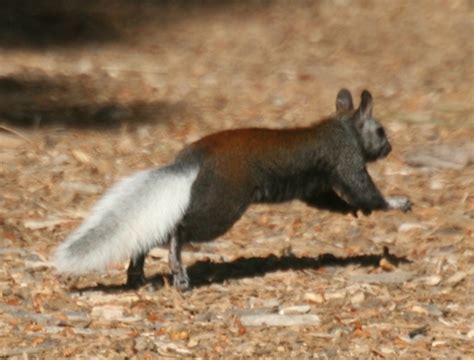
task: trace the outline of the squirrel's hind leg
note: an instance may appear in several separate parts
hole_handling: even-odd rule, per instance
[[[131,259],[129,266],[127,270],[127,275],[126,288],[137,289],[144,285],[146,281],[144,271],[144,265],[145,261],[146,253],[142,253],[137,256]]]
[[[190,289],[190,281],[185,267],[183,266],[181,258],[181,253],[183,242],[179,234],[178,230],[171,238],[170,242],[169,253],[169,264],[173,277],[173,286],[180,291],[185,291]]]

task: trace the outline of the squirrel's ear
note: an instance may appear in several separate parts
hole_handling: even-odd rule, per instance
[[[352,96],[349,90],[348,90],[344,88],[340,90],[339,89],[336,100],[336,110],[337,112],[342,111],[348,111],[353,110],[353,103]]]
[[[361,102],[359,108],[359,113],[361,118],[363,119],[367,119],[371,117],[372,115],[373,103],[372,96],[370,92],[364,89],[361,95]]]

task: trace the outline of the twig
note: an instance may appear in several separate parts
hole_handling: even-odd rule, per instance
[[[36,144],[30,139],[16,130],[13,129],[3,125],[0,125],[0,129],[5,130],[3,131],[9,132],[19,137],[29,143],[36,146]]]
[[[4,125],[0,125],[0,129],[5,130],[3,131],[9,132],[19,137],[25,141],[29,143],[35,147],[36,149],[50,157],[51,157],[51,154],[47,151],[43,149],[35,142],[30,139],[26,136],[16,130],[13,129]]]

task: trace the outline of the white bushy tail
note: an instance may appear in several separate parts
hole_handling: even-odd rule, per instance
[[[58,248],[55,255],[55,264],[58,271],[77,274],[93,271],[103,271],[112,263],[135,257],[155,246],[165,244],[170,234],[181,220],[189,205],[192,185],[198,173],[198,167],[180,167],[175,164],[164,168],[148,170],[137,173],[123,180],[111,188],[93,208],[89,217]]]

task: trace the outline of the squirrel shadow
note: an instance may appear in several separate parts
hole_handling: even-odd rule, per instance
[[[266,257],[261,257],[239,258],[229,262],[217,263],[209,260],[196,262],[188,267],[187,271],[190,278],[192,288],[197,288],[217,283],[218,284],[231,280],[253,277],[262,276],[268,273],[279,271],[312,269],[314,270],[329,266],[341,266],[358,265],[366,267],[379,267],[381,259],[385,259],[395,266],[405,263],[412,263],[405,257],[399,257],[389,253],[387,247],[382,254],[358,255],[354,256],[338,257],[329,253],[322,254],[317,257],[298,257],[292,254],[281,256],[270,255]],[[132,290],[125,285],[112,285],[98,284],[99,285],[72,289],[72,291],[80,293],[90,291],[117,292]],[[172,284],[172,276],[167,273],[159,273],[147,278],[143,286],[150,284],[156,288],[163,287],[165,283]]]

